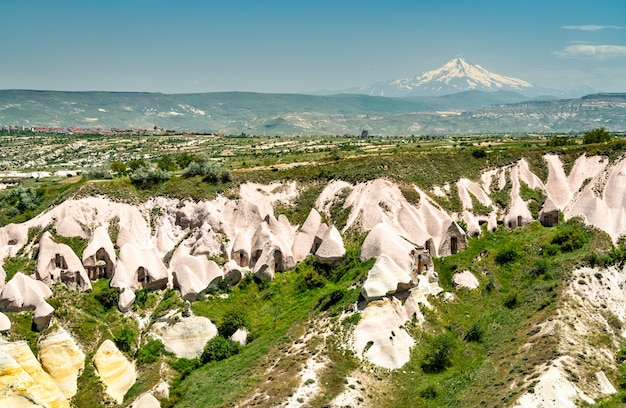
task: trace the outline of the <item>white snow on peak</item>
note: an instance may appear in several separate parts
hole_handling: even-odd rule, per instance
[[[508,89],[511,90],[522,90],[535,87],[533,85],[523,80],[492,73],[481,66],[472,64],[462,58],[455,58],[439,68],[434,70],[425,72],[413,78],[402,79],[393,81],[389,84],[399,89],[410,90],[417,88],[429,88],[434,89],[442,84],[461,90],[483,89],[492,90]]]

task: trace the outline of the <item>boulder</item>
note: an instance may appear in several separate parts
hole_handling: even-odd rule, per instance
[[[94,231],[91,237],[88,245],[83,252],[82,257],[82,262],[91,280],[96,280],[100,278],[111,278],[115,270],[116,262],[116,256],[113,244],[109,236],[107,229],[102,226],[98,226]]]
[[[94,364],[97,370],[99,376],[104,385],[106,394],[113,398],[118,404],[122,403],[125,394],[136,381],[136,374],[134,365],[130,362],[122,352],[120,352],[112,341],[107,339],[99,347],[94,357]]]
[[[376,263],[368,273],[366,280],[361,290],[362,295],[369,301],[381,298],[387,295],[402,291],[405,291],[415,285],[415,283],[409,273],[400,268],[388,255],[381,255],[376,259]]]
[[[321,215],[312,207],[307,218],[295,236],[292,251],[295,263],[300,261],[313,252],[313,247],[315,240],[315,238],[321,224]]]
[[[321,264],[336,266],[341,263],[346,252],[342,238],[339,232],[335,226],[331,226],[324,236],[321,244],[315,253],[316,261]]]
[[[0,333],[6,332],[10,331],[11,327],[12,324],[10,320],[4,313],[0,312]]]
[[[52,295],[50,288],[44,283],[34,279],[18,271],[9,282],[5,286],[0,293],[0,310],[11,311],[16,311],[33,310],[44,300]]]
[[[235,343],[235,342],[241,344],[239,345],[244,346],[247,344],[247,340],[249,333],[249,331],[245,328],[240,328],[235,331],[235,333],[231,336],[230,340]]]
[[[130,407],[132,408],[160,408],[161,406],[160,402],[150,393],[146,393],[135,400]]]
[[[179,358],[194,358],[199,357],[202,353],[207,341],[217,336],[217,328],[207,317],[195,316],[184,317],[179,313],[175,313],[164,317],[156,321],[152,326],[150,333],[155,337],[161,340],[167,350],[173,353]]]
[[[63,328],[57,331],[49,334],[42,338],[38,342],[38,353],[39,359],[43,368],[51,377],[63,393],[67,399],[71,399],[77,392],[77,380],[84,367],[85,355],[70,335]]]
[[[84,291],[92,290],[90,280],[79,258],[68,245],[56,243],[50,234],[47,230],[42,236],[40,240],[36,266],[36,277],[50,287],[53,283],[60,280],[70,288],[77,288]]]
[[[135,298],[136,298],[135,294],[132,289],[126,287],[124,288],[120,288],[120,292],[118,302],[118,309],[123,313],[130,311],[134,303]]]
[[[0,406],[9,407],[31,406],[27,402],[39,407],[70,407],[69,402],[51,377],[43,369],[26,342],[4,342],[0,341]]]
[[[36,331],[42,331],[48,328],[51,320],[54,314],[54,308],[49,304],[45,301],[42,301],[35,309],[33,317],[33,322],[35,326]]]
[[[470,289],[475,289],[479,287],[479,282],[475,276],[468,270],[463,270],[465,271],[455,273],[452,278],[453,284],[458,287],[464,287]]]

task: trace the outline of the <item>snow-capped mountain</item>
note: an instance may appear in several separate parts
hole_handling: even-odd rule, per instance
[[[521,79],[509,77],[491,72],[479,65],[472,64],[462,58],[455,58],[436,70],[428,71],[414,77],[389,81],[366,86],[353,91],[369,95],[390,96],[422,96],[426,95],[437,96],[471,90],[496,91],[501,90],[513,91],[532,96],[540,94],[541,89]]]

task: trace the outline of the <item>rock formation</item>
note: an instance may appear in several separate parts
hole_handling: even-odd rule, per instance
[[[130,243],[127,243],[121,248],[114,275],[111,281],[111,287],[124,288],[129,288],[134,291],[141,289],[153,290],[166,288],[168,281],[168,273],[165,266],[152,250],[146,249],[141,249]]]
[[[85,249],[82,255],[82,262],[91,280],[96,280],[100,278],[112,278],[116,265],[116,256],[113,244],[106,229],[102,226],[98,226],[94,231],[91,237],[88,245]]]
[[[160,408],[161,406],[160,402],[150,393],[147,393],[136,399],[130,407],[133,408]]]
[[[321,215],[312,207],[307,218],[297,233],[294,240],[292,251],[294,257],[294,261],[298,262],[302,260],[310,254],[315,252],[313,249],[315,238],[321,224]]]
[[[162,341],[166,349],[180,358],[195,358],[200,356],[207,342],[217,335],[217,329],[213,323],[207,318],[198,316],[183,317],[180,313],[174,313],[160,319],[153,324],[150,333],[154,336]]]
[[[69,402],[49,374],[44,371],[26,342],[6,342],[0,339],[0,406],[7,407],[35,406],[50,407],[70,407]]]
[[[410,273],[404,270],[397,265],[393,259],[383,253],[382,255],[378,256],[374,265],[369,271],[365,282],[361,290],[362,295],[369,301],[382,298],[382,297],[407,290],[416,285]]]
[[[49,334],[39,340],[38,345],[39,352],[38,353],[39,359],[43,368],[51,377],[68,400],[72,398],[77,392],[77,380],[84,367],[85,356],[72,337],[62,328],[57,331]]]
[[[208,260],[205,256],[194,256],[189,254],[189,248],[182,243],[173,255],[169,265],[172,272],[174,287],[179,289],[182,299],[194,301],[200,294],[205,292],[210,285],[219,282],[223,277],[223,270],[213,261]]]
[[[51,291],[44,283],[19,272],[17,272],[9,282],[5,286],[0,293],[0,310],[13,311],[35,310],[43,301],[53,295]]]
[[[325,234],[320,245],[315,252],[316,261],[321,264],[333,266],[337,266],[341,263],[346,252],[342,238],[338,230],[332,225]]]
[[[47,230],[42,236],[39,243],[39,250],[37,258],[36,271],[36,275],[39,280],[50,286],[55,282],[60,280],[72,289],[77,288],[84,291],[92,290],[90,280],[81,262],[77,256],[68,245],[56,243],[50,234]]]
[[[2,333],[10,331],[11,327],[11,322],[10,320],[4,313],[0,312],[0,333]]]
[[[94,357],[94,364],[97,370],[99,376],[105,387],[105,392],[119,404],[123,402],[124,395],[136,381],[136,374],[134,366],[126,357],[123,353],[118,350],[114,343],[110,340],[105,340],[98,349]]]
[[[455,286],[460,287],[464,287],[470,289],[475,289],[479,287],[479,282],[477,279],[470,271],[464,270],[465,271],[455,273],[452,277],[452,281]]]

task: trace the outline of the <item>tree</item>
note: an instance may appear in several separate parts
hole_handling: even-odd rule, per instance
[[[612,139],[611,134],[603,127],[585,132],[583,136],[583,144],[603,143],[608,142]]]
[[[221,336],[217,336],[207,342],[201,356],[201,361],[205,364],[212,361],[220,361],[228,358],[233,355],[238,354],[240,350],[240,346],[238,342],[233,342]]]
[[[175,159],[177,164],[180,169],[185,169],[192,161],[196,161],[198,158],[195,154],[191,154],[186,152],[184,152],[180,154]]]
[[[170,176],[169,172],[161,169],[154,169],[148,166],[142,166],[134,170],[130,175],[131,181],[136,184],[144,185],[151,184],[156,184],[163,181],[168,180]]]
[[[121,175],[125,172],[127,168],[126,164],[120,161],[114,161],[110,163],[110,168],[112,172],[118,174],[116,175]]]
[[[158,159],[157,164],[157,168],[162,170],[169,171],[174,171],[178,168],[176,163],[170,156],[166,155],[163,155]]]

